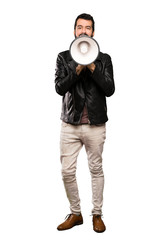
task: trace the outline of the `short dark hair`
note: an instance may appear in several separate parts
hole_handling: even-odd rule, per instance
[[[90,14],[82,13],[84,14],[80,14],[79,17],[78,15],[75,21],[74,28],[75,29],[77,24],[77,20],[80,19],[91,20],[92,22],[92,28],[94,33],[95,23],[93,18]]]

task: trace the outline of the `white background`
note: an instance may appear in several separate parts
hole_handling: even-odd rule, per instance
[[[16,1],[2,0],[0,4],[0,139],[0,234],[1,240],[10,239],[35,239],[42,240],[59,239],[74,239],[78,237],[89,237],[96,240],[97,234],[92,229],[92,219],[90,215],[92,207],[91,198],[91,184],[86,155],[83,148],[78,159],[77,176],[84,220],[84,224],[64,232],[58,232],[56,228],[70,212],[61,177],[61,168],[59,158],[59,146],[61,98],[54,90],[54,77],[57,54],[61,51],[68,49],[73,37],[73,27],[76,16],[84,12],[89,13],[95,18],[95,38],[99,43],[101,51],[110,54],[112,58],[116,88],[115,94],[107,99],[109,120],[107,124],[107,138],[103,155],[104,162],[105,182],[103,215],[107,230],[102,234],[98,235],[99,239],[135,239],[160,239],[160,194],[159,189],[160,177],[159,160],[160,162],[159,145],[160,140],[159,87],[160,75],[159,64],[160,60],[159,13],[158,0],[115,0],[85,1],[23,0]]]

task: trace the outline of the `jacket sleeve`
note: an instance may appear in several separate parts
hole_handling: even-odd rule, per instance
[[[109,97],[114,93],[115,89],[114,79],[113,74],[113,68],[111,58],[109,55],[107,55],[105,65],[104,73],[101,72],[98,68],[98,66],[96,66],[96,67],[93,73],[92,72],[92,77],[93,79],[105,94],[105,96]]]
[[[55,88],[57,93],[62,96],[65,95],[65,94],[78,79],[78,76],[76,74],[75,69],[69,68],[64,59],[61,55],[60,53],[57,58],[56,65],[55,82]]]

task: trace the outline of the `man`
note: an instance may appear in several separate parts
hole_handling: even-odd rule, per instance
[[[79,225],[83,223],[83,219],[80,206],[80,201],[76,179],[76,167],[77,157],[81,148],[84,144],[86,150],[92,181],[92,198],[93,208],[92,212],[93,218],[93,229],[97,232],[104,232],[106,228],[102,219],[101,220],[102,213],[104,178],[102,166],[102,157],[103,145],[105,141],[105,137],[106,133],[105,124],[108,119],[107,112],[106,97],[110,97],[114,93],[115,89],[113,77],[113,71],[111,59],[109,55],[100,52],[98,57],[94,63],[84,66],[76,64],[70,55],[69,51],[65,51],[58,54],[55,78],[55,88],[57,93],[63,96],[62,110],[61,117],[62,122],[60,148],[61,150],[62,176],[66,192],[70,205],[71,214],[69,214],[65,222],[64,222],[57,227],[58,230],[64,230],[69,229],[76,225]],[[76,19],[74,29],[74,34],[76,38],[82,35],[94,36],[94,21],[92,16],[88,14],[81,14]]]

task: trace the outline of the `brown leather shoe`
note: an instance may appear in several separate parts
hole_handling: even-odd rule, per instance
[[[101,220],[101,215],[93,215],[93,230],[99,233],[101,233],[105,231],[106,229],[106,228],[102,219]]]
[[[78,216],[74,214],[70,214],[68,215],[67,216],[67,220],[58,226],[57,229],[61,231],[62,230],[66,230],[71,228],[77,225],[83,224],[83,218],[81,214]]]

